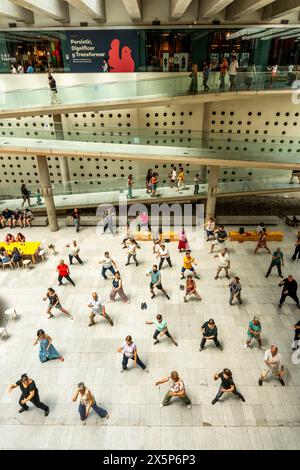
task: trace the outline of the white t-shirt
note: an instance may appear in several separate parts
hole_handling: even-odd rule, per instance
[[[228,253],[225,253],[224,257],[221,253],[218,254],[219,260],[219,266],[222,267],[228,267],[229,261],[230,259]]]
[[[76,246],[75,246],[72,241],[72,243],[70,243],[69,250],[70,255],[74,255],[73,256],[78,254],[80,250],[80,248],[77,243]]]
[[[210,231],[214,231],[215,229],[215,223],[213,220],[212,222],[208,222],[206,226],[206,230]]]
[[[170,256],[169,253],[168,249],[165,246],[164,250],[161,246],[159,249],[159,255],[163,258],[168,258]]]
[[[229,75],[236,75],[237,73],[238,65],[238,61],[236,60],[234,60],[230,63],[229,68]]]
[[[266,352],[265,350],[264,359],[266,361],[270,361],[273,363],[271,364],[266,364],[267,369],[273,372],[279,371],[282,365],[282,361],[280,353],[277,352],[274,357],[273,355],[272,357],[271,350],[267,350]]]
[[[135,243],[130,243],[128,246],[128,253],[131,254],[136,254],[137,246]]]
[[[111,257],[106,258],[106,257],[99,262],[102,263],[104,268],[109,268],[111,267],[113,263],[111,262],[113,261]]]
[[[174,180],[175,181],[177,177],[177,173],[176,170],[173,170],[171,173],[171,180]]]
[[[176,383],[170,376],[169,381],[169,388],[171,392],[177,392],[177,393],[182,391],[185,390],[185,387],[183,382],[180,378]]]
[[[134,342],[133,341],[130,345],[125,341],[122,346],[125,356],[129,358],[133,358],[134,356],[134,351],[136,350],[136,346]]]
[[[98,296],[97,300],[96,300],[92,298],[90,299],[89,304],[90,305],[92,306],[92,312],[96,314],[102,314],[102,307],[104,307],[100,298]]]

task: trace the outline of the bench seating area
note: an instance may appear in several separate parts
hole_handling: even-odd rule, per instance
[[[48,218],[45,216],[34,216],[34,217],[31,221],[31,226],[47,226],[48,224]]]
[[[285,221],[288,226],[292,226],[295,227],[300,225],[300,215],[287,215],[285,219]],[[295,220],[296,218],[296,222]]]
[[[257,242],[259,239],[259,235],[255,232],[257,231],[250,231],[243,233],[245,234],[240,234],[239,232],[233,231],[229,231],[229,237],[231,241],[237,241],[240,243],[242,243],[246,241],[253,241]],[[278,231],[273,231],[275,232],[267,232],[267,240],[270,241],[282,241],[283,239],[283,233]]]
[[[236,216],[223,216],[221,215],[216,217],[217,224],[226,226],[227,225],[253,225],[257,226],[262,222],[264,222],[266,226],[271,225],[275,225],[279,224],[280,218],[276,216],[263,216],[265,215],[259,216],[244,215]]]
[[[152,239],[152,234],[151,232],[141,231],[142,232],[137,232],[134,234],[134,238],[138,241],[151,241]],[[160,236],[160,240],[164,241],[167,240],[171,242],[178,241],[178,236],[175,232],[169,231],[171,232],[163,232]]]

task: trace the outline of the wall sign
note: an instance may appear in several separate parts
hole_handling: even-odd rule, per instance
[[[70,72],[102,72],[105,70],[104,63],[104,58],[108,63],[108,72],[112,73],[129,72],[135,72],[138,67],[138,51],[137,30],[132,30],[76,30],[72,31],[66,31],[67,49],[70,62]]]

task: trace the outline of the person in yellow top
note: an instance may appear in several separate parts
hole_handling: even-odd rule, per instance
[[[197,265],[197,261],[196,259],[192,257],[190,252],[186,252],[186,254],[183,259],[183,265],[181,271],[181,279],[184,279],[184,272],[187,270],[191,271],[194,274],[195,278],[200,279],[195,270],[193,266],[193,265]]]
[[[182,167],[180,167],[179,170],[177,177],[177,181],[178,185],[177,191],[179,191],[183,189],[184,188],[184,184],[185,176],[184,171]]]

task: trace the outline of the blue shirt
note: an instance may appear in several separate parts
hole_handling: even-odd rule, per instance
[[[160,272],[159,270],[155,271],[157,272],[151,271],[151,281],[154,285],[155,284],[159,281],[160,277]]]

